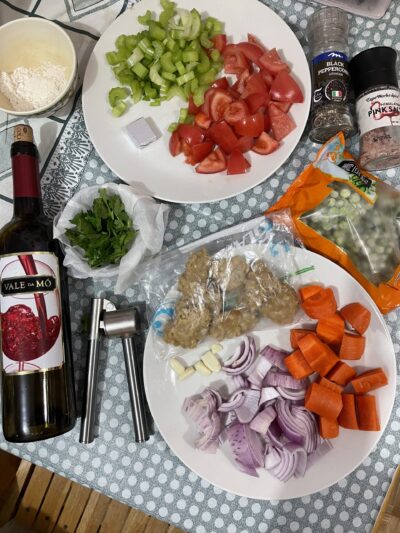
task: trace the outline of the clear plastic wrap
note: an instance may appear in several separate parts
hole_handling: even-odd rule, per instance
[[[295,245],[303,246],[294,234],[289,211],[281,211],[267,217],[262,217],[207,237],[184,247],[163,253],[142,266],[139,284],[143,298],[147,301],[151,314],[150,323],[157,340],[157,356],[162,358],[184,354],[188,349],[239,336],[250,331],[292,323],[296,320],[299,307],[296,289],[301,282],[293,251]]]

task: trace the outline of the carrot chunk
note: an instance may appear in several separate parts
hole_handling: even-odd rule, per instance
[[[291,354],[284,359],[284,361],[288,370],[293,377],[297,379],[302,379],[311,375],[313,371],[302,354],[300,350],[296,350]]]
[[[299,293],[302,301],[303,301],[312,296],[323,290],[323,287],[322,287],[318,285],[306,285],[299,289]]]
[[[332,350],[315,335],[311,333],[298,340],[298,345],[304,357],[311,368],[322,376],[325,376],[335,365],[339,360]]]
[[[356,375],[356,370],[350,366],[346,363],[339,361],[334,368],[330,371],[328,375],[328,379],[342,386],[346,386]]]
[[[319,338],[323,341],[330,345],[335,346],[340,346],[341,344],[344,332],[344,320],[337,312],[331,316],[319,320],[317,326],[316,331]]]
[[[335,313],[337,309],[337,305],[335,297],[333,292],[331,288],[325,288],[303,301],[302,306],[303,309],[308,316],[317,320],[331,316]]]
[[[290,341],[292,348],[297,349],[298,347],[298,340],[308,334],[313,333],[315,333],[311,330],[305,329],[297,329],[295,328],[290,330]]]
[[[358,422],[358,426],[360,430],[369,431],[380,431],[380,424],[376,407],[375,397],[366,395],[364,396],[355,396],[357,410]]]
[[[365,394],[371,391],[375,390],[388,384],[388,379],[385,373],[381,367],[376,369],[370,370],[363,373],[351,380],[351,383],[355,392],[359,394]]]
[[[346,322],[348,322],[354,330],[362,336],[368,328],[370,323],[371,317],[371,312],[359,303],[355,302],[347,305],[343,307],[340,311],[340,313]]]
[[[318,383],[324,387],[329,389],[337,393],[341,394],[343,390],[343,387],[329,380],[324,377],[321,377],[318,381]]]
[[[323,417],[331,419],[336,419],[342,409],[342,399],[341,395],[326,388],[319,384],[314,382],[308,387],[305,399],[305,407],[310,411]]]
[[[342,394],[343,407],[338,417],[338,422],[340,426],[347,429],[351,429],[355,430],[359,429],[358,426],[355,401],[355,394]]]
[[[347,332],[343,334],[342,342],[340,347],[339,356],[342,359],[353,360],[357,360],[361,358],[365,350],[365,346],[366,342],[365,337],[360,335]]]
[[[325,439],[332,439],[338,437],[339,433],[339,425],[337,419],[331,419],[324,417],[318,417],[319,432],[320,436]]]

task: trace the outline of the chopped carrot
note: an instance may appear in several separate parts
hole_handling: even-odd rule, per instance
[[[380,425],[376,407],[375,397],[373,396],[363,395],[365,396],[355,396],[357,410],[358,422],[358,426],[360,430],[371,431],[380,431]]]
[[[344,332],[344,321],[341,316],[337,312],[330,317],[319,319],[316,330],[318,337],[325,342],[330,345],[336,346],[340,346]]]
[[[299,347],[304,357],[311,368],[322,376],[325,376],[335,365],[339,360],[332,350],[315,335],[316,334],[311,333],[298,340]]]
[[[359,303],[355,302],[347,305],[343,307],[340,311],[340,313],[346,322],[348,322],[354,330],[362,336],[368,328],[370,323],[371,317],[371,312]]]
[[[318,285],[306,285],[299,289],[299,293],[302,301],[303,301],[312,296],[323,290],[323,287],[322,287]]]
[[[350,366],[346,363],[339,361],[333,369],[329,373],[327,377],[332,381],[337,384],[342,386],[346,386],[356,375],[356,370]]]
[[[360,335],[347,332],[345,332],[343,336],[341,346],[340,345],[339,357],[342,359],[353,360],[357,360],[361,358],[363,354],[365,349],[365,345],[366,341],[364,337]]]
[[[331,288],[327,288],[319,290],[319,292],[308,298],[302,303],[302,307],[306,314],[310,317],[318,320],[324,318],[331,316],[335,313],[337,309],[337,305],[335,297],[333,292]]]
[[[371,391],[375,390],[388,384],[388,379],[385,373],[382,368],[378,368],[371,370],[367,371],[359,375],[355,378],[351,380],[351,383],[355,392],[359,394],[365,394]]]
[[[318,417],[319,433],[322,438],[327,439],[332,439],[338,437],[339,433],[339,425],[337,419],[331,419],[324,417]]]
[[[302,354],[300,350],[296,350],[291,354],[284,359],[284,361],[288,370],[293,377],[297,379],[302,379],[311,375],[313,371]]]
[[[329,380],[324,377],[321,377],[318,381],[318,383],[326,388],[338,393],[341,394],[343,390],[343,387]]]
[[[315,333],[311,330],[305,329],[296,329],[296,328],[290,330],[290,341],[292,348],[297,349],[298,347],[298,340],[308,334],[313,333],[313,334]]]
[[[314,382],[308,388],[305,398],[305,407],[310,411],[323,417],[331,419],[336,419],[342,409],[342,400],[341,395],[319,384]]]
[[[338,417],[338,422],[340,426],[347,429],[351,429],[355,430],[359,429],[358,426],[355,401],[355,394],[342,394],[343,407]]]

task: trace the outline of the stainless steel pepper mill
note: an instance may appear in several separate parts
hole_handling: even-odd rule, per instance
[[[80,442],[87,444],[93,442],[96,413],[96,398],[99,364],[99,354],[101,335],[103,334],[108,337],[120,337],[122,341],[131,403],[135,438],[135,442],[143,442],[149,439],[149,431],[145,408],[144,391],[139,369],[139,364],[135,346],[134,336],[141,332],[140,315],[136,308],[130,308],[117,310],[113,303],[103,298],[93,298],[92,303],[89,338],[87,351],[88,355],[82,412],[80,438]]]

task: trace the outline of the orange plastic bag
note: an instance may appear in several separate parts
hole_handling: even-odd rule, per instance
[[[276,204],[268,212],[290,208],[295,225],[306,247],[336,262],[353,275],[369,293],[384,314],[400,306],[400,192],[366,171],[360,169],[350,153],[345,150],[344,134],[339,133],[322,146],[314,163],[306,167]]]

